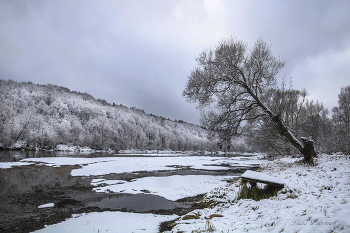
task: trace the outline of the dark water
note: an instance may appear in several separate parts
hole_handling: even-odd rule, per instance
[[[0,213],[12,212],[10,210],[18,211],[16,207],[11,202],[17,197],[22,198],[26,207],[26,211],[34,211],[38,206],[48,202],[59,203],[64,199],[73,199],[79,201],[85,206],[98,207],[102,209],[121,210],[136,211],[141,212],[162,209],[184,208],[188,206],[174,202],[159,196],[146,194],[114,194],[94,193],[90,185],[92,177],[76,177],[70,176],[70,171],[75,168],[71,166],[51,167],[47,166],[26,166],[9,169],[0,169],[0,200]],[[29,199],[38,199],[36,200],[25,200],[25,196]],[[52,196],[46,198],[45,193]]]
[[[185,204],[172,201],[170,201],[162,197],[154,195],[144,194],[106,194],[96,193],[78,192],[70,195],[74,199],[82,202],[88,206],[94,207],[98,207],[102,209],[118,210],[129,211],[144,212],[148,212],[154,210],[167,210],[179,208],[186,208],[191,207]]]
[[[153,157],[156,155],[148,154],[138,155],[126,154],[122,154],[102,152],[76,152],[54,151],[31,151],[9,150],[0,150],[0,162],[14,162],[19,161],[22,159],[28,158],[51,157],[81,157],[85,158],[104,157]],[[225,155],[219,155],[214,153],[211,155],[205,155],[205,156],[218,157],[249,157],[249,155],[235,154],[229,153]],[[199,153],[200,154],[180,154],[175,156],[204,156]]]
[[[82,157],[86,158],[101,157],[113,157],[117,155],[113,153],[106,153],[100,152],[102,153],[95,152],[91,153],[87,152],[74,152],[52,151],[28,151],[6,150],[0,150],[0,162],[14,162],[27,158],[51,157]]]

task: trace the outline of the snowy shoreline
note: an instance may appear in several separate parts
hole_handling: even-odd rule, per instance
[[[51,149],[36,147],[27,147],[25,141],[20,141],[15,143],[10,147],[3,147],[0,143],[0,150],[21,151],[38,151],[57,152],[61,152],[84,153],[113,153],[123,155],[144,155],[151,154],[156,155],[154,154],[169,155],[177,155],[182,154],[187,155],[191,154],[206,155],[221,155],[225,154],[252,155],[257,155],[261,153],[249,152],[224,151],[218,150],[211,151],[203,150],[181,150],[159,149],[132,149],[118,150],[109,148],[101,150],[95,149],[90,148],[92,147],[86,146],[80,146],[72,145],[60,144]]]
[[[38,151],[57,152],[80,153],[111,153],[123,155],[145,155],[149,154],[174,155],[185,154],[183,155],[194,154],[218,154],[216,155],[227,154],[258,154],[256,153],[246,153],[215,151],[211,152],[198,150],[199,151],[191,150],[186,151],[174,150],[168,150],[146,149],[131,149],[123,150],[107,149],[101,150],[93,149],[87,146],[83,147],[77,146],[73,146],[65,145],[61,144],[52,149],[48,149],[37,147],[26,147],[24,143],[17,143],[10,147],[1,147],[0,143],[0,150],[7,151]]]
[[[284,158],[262,164],[260,172],[287,181],[286,187],[279,191],[277,196],[267,199],[256,201],[249,199],[236,200],[240,189],[239,178],[231,184],[217,188],[208,193],[205,197],[207,201],[222,203],[213,208],[209,208],[193,211],[187,215],[195,216],[199,219],[192,219],[188,220],[183,216],[175,222],[175,227],[166,233],[183,231],[187,232],[307,232],[350,232],[350,173],[349,169],[350,165],[350,161],[349,156],[320,155],[316,162],[316,166],[309,166],[301,163],[301,159],[291,158]]]

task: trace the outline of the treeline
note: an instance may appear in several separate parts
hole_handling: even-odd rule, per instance
[[[290,88],[286,89],[284,84],[280,89],[273,89],[265,96],[263,101],[267,102],[270,109],[274,112],[278,113],[282,120],[288,127],[291,132],[298,138],[307,136],[314,141],[315,148],[318,153],[329,153],[340,152],[350,154],[350,86],[341,88],[341,92],[338,96],[338,106],[333,108],[330,112],[322,103],[308,99],[306,90],[300,91]],[[246,126],[249,132],[248,142],[260,151],[271,152],[278,154],[293,154],[297,153],[294,147],[283,137],[279,133],[274,126],[272,121],[266,120],[254,125],[250,124]]]
[[[36,85],[30,82],[18,82],[11,80],[0,80],[0,147],[7,148],[18,142],[24,142],[26,148],[40,148],[53,149],[59,144],[71,144],[77,146],[88,146],[94,149],[114,149],[118,150],[129,149],[161,149],[184,150],[195,150],[210,149],[212,145],[207,138],[207,132],[200,127],[180,121],[173,121],[157,116],[148,114],[141,110],[134,107],[130,108],[122,105],[110,104],[103,100],[97,99],[86,93],[75,92],[63,87],[52,85]]]

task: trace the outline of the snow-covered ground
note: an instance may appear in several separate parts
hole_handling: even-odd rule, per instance
[[[238,180],[234,183],[216,188],[206,195],[207,199],[224,203],[215,207],[194,211],[187,215],[196,213],[199,219],[184,220],[183,217],[178,221],[172,232],[277,232],[350,232],[350,160],[349,156],[320,155],[320,158],[316,159],[317,166],[308,166],[299,162],[300,159],[285,158],[275,161],[264,163],[260,172],[280,179],[286,181],[287,185],[274,197],[257,201],[246,199],[237,200],[237,196],[240,188]]]
[[[60,144],[56,146],[55,150],[60,151],[77,152],[83,152],[92,153],[95,151],[88,147],[71,146]]]
[[[74,217],[66,220],[66,221],[56,224],[48,226],[42,229],[34,232],[39,233],[89,233],[105,232],[112,233],[154,233],[158,232],[158,228],[160,223],[165,221],[169,221],[177,218],[179,216],[173,215],[165,215],[143,214],[120,212],[103,212],[99,213],[93,212],[95,213],[80,214],[76,214],[72,216]]]
[[[33,164],[34,163],[28,162],[0,162],[0,169],[4,169],[11,168],[17,166],[25,166]]]

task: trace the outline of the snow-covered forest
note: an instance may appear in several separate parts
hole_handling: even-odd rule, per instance
[[[108,103],[104,100],[96,99],[89,94],[72,91],[64,87],[53,85],[37,85],[30,82],[18,82],[11,80],[0,80],[0,147],[7,148],[19,143],[20,141],[25,148],[40,148],[53,149],[60,144],[68,144],[76,146],[88,146],[94,149],[114,149],[118,150],[135,149],[205,150],[218,149],[217,138],[209,139],[207,130],[195,125],[145,113],[145,111],[133,107],[129,108],[125,106]],[[269,108],[280,113],[281,118],[289,128],[297,137],[306,136],[311,137],[315,142],[315,146],[318,153],[330,153],[337,152],[350,153],[350,86],[342,87],[339,96],[338,106],[330,110],[324,107],[322,103],[308,99],[306,91],[300,91],[288,88],[273,89],[265,98]],[[231,146],[231,150],[250,149],[278,154],[287,154],[294,153],[293,148],[279,133],[269,121],[261,121],[257,124],[246,124],[244,138],[233,138],[232,143],[236,142],[236,146]],[[247,142],[241,141],[245,138]]]
[[[180,121],[174,121],[150,114],[134,107],[130,108],[122,105],[110,104],[103,100],[97,99],[86,93],[75,92],[63,87],[52,85],[37,85],[30,82],[18,82],[10,80],[0,80],[0,147],[8,148],[19,142],[24,142],[24,148],[42,148],[53,149],[60,144],[70,144],[76,146],[88,146],[94,149],[114,149],[118,150],[133,149],[161,149],[184,150],[198,150],[211,148],[211,144],[207,138],[207,132],[198,126]]]

